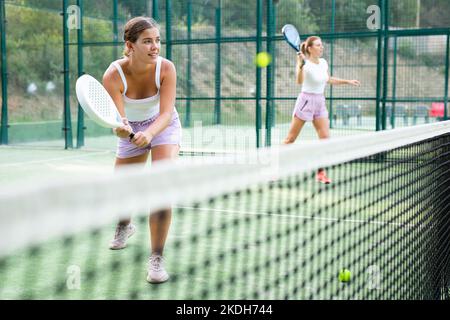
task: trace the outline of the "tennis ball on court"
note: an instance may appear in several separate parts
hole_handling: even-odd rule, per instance
[[[350,270],[346,269],[341,269],[339,273],[339,281],[342,282],[349,282],[351,279],[351,274]]]
[[[270,54],[266,52],[261,52],[257,54],[255,58],[255,63],[258,67],[263,68],[267,67],[271,62],[272,58]]]

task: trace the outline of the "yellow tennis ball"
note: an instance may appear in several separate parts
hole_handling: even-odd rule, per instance
[[[263,68],[267,67],[271,62],[272,58],[270,54],[266,52],[261,52],[257,54],[255,58],[255,63],[258,67]]]
[[[342,282],[349,282],[351,279],[351,274],[350,270],[346,269],[341,269],[339,273],[339,281]]]

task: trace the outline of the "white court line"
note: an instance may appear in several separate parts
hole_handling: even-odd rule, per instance
[[[240,211],[220,209],[203,208],[185,207],[179,207],[175,206],[174,208],[187,209],[203,211],[213,211],[218,212],[238,214],[253,215],[274,215],[282,217],[304,218],[305,219],[324,221],[339,221],[352,223],[357,224],[366,224],[387,225],[408,227],[412,228],[415,225],[396,223],[389,223],[382,221],[371,221],[352,219],[325,218],[303,215],[279,214],[270,214],[266,212],[261,213],[253,212]]]
[[[103,152],[98,152],[73,156],[54,158],[39,160],[12,163],[4,164],[0,164],[0,168],[16,167],[26,165],[38,164],[43,163],[44,163],[67,160],[76,159],[88,157],[95,155],[98,155],[110,153],[110,151],[101,151]]]

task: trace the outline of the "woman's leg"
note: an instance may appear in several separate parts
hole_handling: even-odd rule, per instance
[[[148,270],[147,281],[151,283],[161,283],[166,281],[169,279],[169,275],[165,270],[162,256],[171,221],[172,211],[170,207],[156,212],[152,212],[149,217],[149,224],[151,243],[151,253]],[[154,162],[166,159],[175,159],[178,155],[179,149],[179,145],[160,145],[152,148],[152,162]]]
[[[118,225],[117,225],[114,237],[110,244],[110,249],[116,250],[125,248],[128,238],[134,234],[135,230],[135,226],[131,224],[131,217],[125,218],[119,221]],[[144,165],[148,158],[148,152],[138,156],[127,158],[116,158],[115,167],[116,171],[123,167],[130,165]]]
[[[305,121],[298,118],[299,117],[293,116],[292,119],[290,128],[287,136],[283,142],[283,144],[290,144],[294,143],[302,129],[305,123]]]
[[[115,167],[115,171],[120,170],[123,166],[130,165],[145,165],[145,162],[146,164],[148,158],[149,152],[147,152],[141,155],[129,158],[116,158]],[[131,218],[127,218],[120,221],[119,224],[127,225],[131,222]]]
[[[319,138],[320,139],[327,139],[330,137],[329,122],[328,118],[319,118],[312,121],[318,136]],[[317,175],[317,180],[322,183],[328,184],[331,183],[331,179],[328,178],[324,169],[323,168],[319,168]]]
[[[312,121],[318,136],[319,138],[320,139],[327,139],[330,137],[329,122],[328,118],[319,118]]]
[[[149,226],[151,237],[151,246],[152,254],[162,255],[165,243],[170,225],[171,221],[171,214],[172,212],[171,207],[157,212],[152,212],[149,217]],[[175,159],[178,155],[179,149],[179,145],[161,145],[152,148],[152,162],[168,159]]]

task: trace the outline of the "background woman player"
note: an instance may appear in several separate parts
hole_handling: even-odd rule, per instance
[[[126,44],[123,58],[113,62],[106,71],[103,78],[103,84],[111,96],[123,118],[124,126],[114,131],[119,138],[115,165],[116,169],[123,166],[141,164],[146,163],[151,149],[152,162],[177,157],[179,151],[181,136],[181,124],[175,107],[176,85],[176,70],[172,62],[159,56],[160,50],[160,34],[159,27],[153,19],[144,17],[136,17],[127,22],[124,33],[124,40]],[[151,213],[149,217],[149,226],[151,237],[151,255],[149,261],[147,281],[154,283],[165,282],[169,277],[164,268],[162,255],[171,220],[171,209],[167,209]],[[118,223],[114,238],[110,244],[110,249],[121,249],[126,247],[126,241],[135,231],[135,226],[131,223],[131,219],[124,219]],[[134,138],[129,140],[128,136],[132,130],[135,134]]]
[[[297,99],[294,110],[291,125],[287,136],[284,141],[284,145],[294,143],[306,121],[312,121],[318,135],[319,139],[326,139],[330,137],[329,128],[328,112],[326,108],[324,92],[326,84],[336,85],[347,84],[355,86],[360,86],[359,80],[345,80],[330,76],[328,70],[328,64],[326,60],[322,58],[324,48],[321,39],[315,36],[310,36],[301,46],[301,50],[297,56],[296,75],[296,80],[297,84],[302,84],[302,89]],[[319,182],[328,184],[332,181],[327,177],[324,169],[319,169],[316,178]]]

